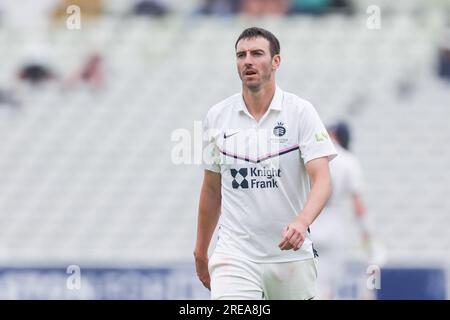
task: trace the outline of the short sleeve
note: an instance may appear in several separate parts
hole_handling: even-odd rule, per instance
[[[302,158],[305,163],[317,158],[328,156],[330,161],[336,157],[337,153],[328,133],[317,112],[313,106],[309,103],[306,103],[300,114],[299,121],[299,146]]]
[[[209,113],[203,121],[202,126],[202,155],[203,153],[202,162],[202,167],[207,170],[220,173],[221,170],[220,165],[220,151],[218,148],[215,140],[218,129],[211,127],[211,122],[209,118]]]

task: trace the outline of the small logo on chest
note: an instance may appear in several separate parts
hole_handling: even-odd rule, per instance
[[[273,129],[273,134],[278,137],[282,137],[283,136],[286,134],[286,129],[283,123],[284,122],[278,122],[276,126]]]

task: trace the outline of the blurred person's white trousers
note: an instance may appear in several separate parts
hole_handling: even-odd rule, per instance
[[[214,253],[210,258],[208,266],[211,278],[211,299],[216,300],[300,300],[314,299],[316,293],[317,265],[317,258],[299,261],[272,263],[258,263],[246,260],[241,258],[233,257],[218,253]]]
[[[311,235],[315,248],[318,252],[319,270],[317,285],[317,292],[316,299],[321,300],[337,299],[339,295],[339,288],[342,280],[347,276],[345,272],[345,265],[348,260],[348,253],[350,247],[346,240],[347,234],[347,229],[341,218],[332,212],[328,212],[328,208],[325,208],[317,220],[313,224],[311,228]]]

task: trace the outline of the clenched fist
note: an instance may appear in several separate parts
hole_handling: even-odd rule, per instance
[[[294,221],[284,228],[282,235],[283,236],[282,240],[279,244],[279,248],[282,250],[288,250],[292,249],[296,251],[301,247],[305,239],[305,235],[309,226],[299,219],[294,220]]]

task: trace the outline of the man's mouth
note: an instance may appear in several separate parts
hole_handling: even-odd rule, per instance
[[[246,76],[250,76],[255,75],[258,73],[254,70],[248,70],[244,72],[245,77]]]

